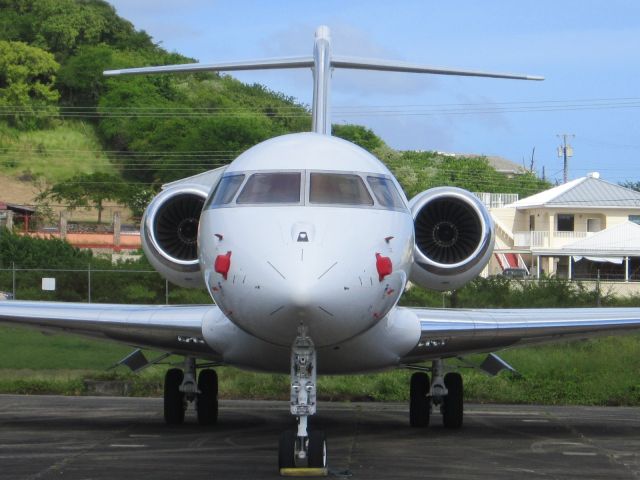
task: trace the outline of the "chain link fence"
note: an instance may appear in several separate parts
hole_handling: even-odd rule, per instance
[[[169,304],[202,303],[212,303],[205,291],[180,288],[170,283],[157,272],[152,270],[122,269],[94,269],[90,264],[85,268],[64,269],[24,268],[13,265],[9,268],[0,268],[0,295],[6,299],[27,300],[40,300],[97,303]]]

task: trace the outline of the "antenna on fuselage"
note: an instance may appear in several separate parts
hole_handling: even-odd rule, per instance
[[[110,70],[102,72],[107,76],[141,74],[174,73],[189,73],[206,71],[223,72],[251,70],[306,68],[312,68],[314,85],[312,109],[312,131],[320,134],[331,135],[331,123],[329,111],[330,81],[332,69],[338,68],[413,73],[422,73],[444,75],[484,77],[523,80],[544,80],[544,77],[519,74],[486,72],[420,65],[402,62],[339,56],[332,56],[330,30],[328,26],[321,26],[316,29],[313,56],[292,57],[207,64],[185,64]]]

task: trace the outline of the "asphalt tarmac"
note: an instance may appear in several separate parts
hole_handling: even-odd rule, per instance
[[[321,403],[311,425],[325,430],[328,438],[330,478],[379,479],[425,478],[434,479],[640,479],[640,408],[551,407],[490,405],[467,405],[464,427],[456,432],[443,429],[439,415],[432,417],[432,426],[425,430],[409,429],[407,405],[400,404],[355,403]],[[279,478],[277,468],[277,440],[281,431],[294,425],[285,402],[244,401],[221,401],[219,424],[205,429],[197,425],[194,413],[190,410],[185,424],[176,428],[163,425],[161,399],[106,397],[73,397],[0,395],[0,479],[178,479],[244,479]]]

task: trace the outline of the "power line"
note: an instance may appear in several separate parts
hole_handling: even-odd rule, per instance
[[[504,113],[520,113],[595,110],[610,110],[632,108],[640,108],[640,98],[631,97],[625,98],[575,100],[571,101],[561,100],[482,103],[441,104],[425,105],[395,105],[369,107],[365,106],[337,106],[332,109],[333,115],[337,117],[402,116],[457,115],[482,115]],[[197,108],[183,107],[165,108],[143,107],[113,107],[96,109],[72,107],[59,107],[53,112],[50,107],[1,106],[0,116],[10,116],[19,114],[69,118],[148,118],[152,119],[167,118],[194,118],[214,116],[218,117],[269,116],[276,118],[309,118],[308,112],[289,107],[276,108],[268,111],[258,108]]]
[[[640,149],[640,144],[620,144],[609,142],[595,140],[585,139],[581,136],[581,142],[588,144],[595,145],[617,148],[628,149]]]
[[[337,105],[333,107],[334,110],[349,109],[357,109],[402,108],[406,109],[413,108],[476,106],[523,105],[558,104],[594,104],[628,102],[640,102],[640,97],[609,97],[607,98],[569,99],[557,100],[540,100],[518,101],[490,102],[444,103],[420,104],[397,104],[375,105]],[[292,110],[298,112],[305,109],[298,107],[288,106],[238,107],[193,107],[189,106],[163,107],[140,107],[136,106],[118,107],[105,107],[97,106],[85,107],[60,105],[57,109],[76,111],[147,111],[156,112],[169,111],[187,111],[210,112],[226,111],[239,112],[264,112],[266,108],[274,108],[280,110]],[[25,109],[38,108],[47,109],[52,107],[42,106],[27,107],[23,105],[0,105],[0,109]]]

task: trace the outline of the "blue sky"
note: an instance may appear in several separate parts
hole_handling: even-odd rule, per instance
[[[323,23],[331,28],[334,53],[339,54],[402,60],[421,64],[544,75],[545,82],[535,82],[341,70],[334,72],[332,86],[333,121],[367,125],[394,148],[499,155],[516,162],[528,161],[535,146],[535,168],[540,173],[544,165],[548,179],[562,179],[562,160],[557,157],[558,133],[571,133],[575,156],[570,160],[569,179],[597,170],[606,181],[640,180],[640,2],[613,0],[552,1],[462,0],[445,2],[408,0],[326,1],[160,0],[109,0],[118,13],[149,33],[163,47],[206,62],[311,54],[315,28]],[[233,74],[243,82],[258,82],[308,104],[311,100],[311,74],[307,71],[264,71]],[[358,116],[337,114],[342,107],[358,111]],[[375,106],[394,113],[381,116]],[[484,113],[468,113],[471,108]]]

